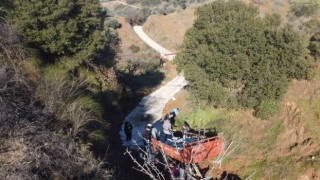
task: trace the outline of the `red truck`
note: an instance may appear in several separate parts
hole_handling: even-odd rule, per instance
[[[198,163],[207,159],[211,159],[215,158],[221,154],[222,154],[223,148],[224,139],[222,135],[221,134],[217,136],[201,139],[199,139],[193,142],[183,144],[182,147],[175,147],[161,142],[155,139],[152,139],[152,151],[154,152],[158,151],[162,152],[173,159],[174,159],[181,162],[185,164],[191,164]]]

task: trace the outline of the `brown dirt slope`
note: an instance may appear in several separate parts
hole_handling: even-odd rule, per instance
[[[184,35],[187,29],[191,27],[192,27],[195,18],[194,15],[194,9],[190,8],[187,8],[187,9],[180,12],[176,12],[168,15],[167,16],[159,15],[153,15],[149,17],[147,21],[144,25],[143,28],[146,34],[148,34],[150,38],[151,38],[157,42],[164,47],[173,52],[176,52],[179,48],[183,41]]]
[[[129,23],[126,22],[124,17],[120,17],[119,16],[118,21],[121,25],[121,28],[117,30],[118,33],[121,40],[121,49],[122,53],[126,53],[128,54],[130,52],[129,47],[133,45],[138,46],[140,49],[140,51],[148,51],[156,53],[155,52],[145,44],[135,33]]]

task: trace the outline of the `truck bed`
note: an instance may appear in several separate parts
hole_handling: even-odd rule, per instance
[[[212,159],[218,156],[223,149],[223,143],[224,141],[222,136],[217,136],[208,138],[198,140],[194,142],[183,144],[182,148],[171,146],[167,144],[161,142],[155,139],[152,139],[152,148],[153,152],[159,151],[162,152],[172,158],[186,164],[191,163],[198,163],[207,159]]]

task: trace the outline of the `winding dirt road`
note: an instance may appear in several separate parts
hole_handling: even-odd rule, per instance
[[[133,126],[132,138],[136,141],[138,145],[142,145],[143,143],[140,135],[142,135],[145,127],[149,122],[153,122],[157,120],[161,119],[163,110],[167,102],[178,92],[184,87],[188,84],[184,77],[179,75],[173,79],[165,85],[149,95],[143,98],[137,107],[129,114],[125,117],[125,121],[130,122]],[[160,53],[161,57],[165,58],[171,61],[174,59],[174,55],[169,51],[158,44],[149,37],[143,32],[142,26],[134,26],[134,30],[141,39],[147,44],[154,49],[159,53]],[[119,132],[124,146],[132,146],[134,142],[130,141],[130,142],[126,141],[125,135],[123,129]]]

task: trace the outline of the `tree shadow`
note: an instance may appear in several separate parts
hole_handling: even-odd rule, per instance
[[[221,180],[242,180],[238,175],[231,173],[226,172],[228,171],[224,171],[221,176],[220,179]]]
[[[132,90],[134,94],[144,94],[144,95],[150,92],[151,92],[151,90],[160,84],[165,77],[165,74],[162,72],[158,70],[154,71],[148,72],[147,73],[139,75],[134,75],[126,73],[121,73],[119,76],[119,81],[123,84],[127,86]]]
[[[105,158],[106,167],[114,170],[114,175],[115,179],[130,179],[134,180],[143,179],[148,179],[147,176],[139,172],[132,168],[135,164],[133,162],[129,157],[123,155],[127,149],[122,146],[122,141],[119,135],[122,127],[123,121],[122,121],[125,117],[138,103],[140,99],[127,95],[125,96],[120,92],[109,90],[110,91],[93,93],[93,96],[96,101],[98,101],[104,110],[103,119],[108,125],[104,130],[104,137],[106,138],[106,142],[92,142],[91,148],[97,157],[101,158]]]

